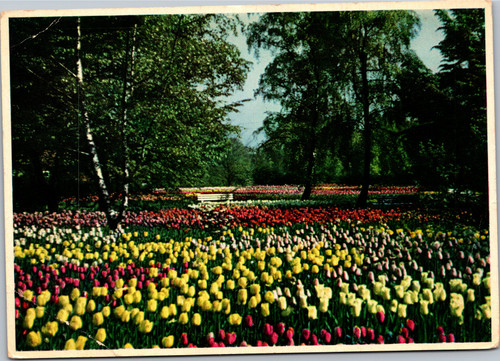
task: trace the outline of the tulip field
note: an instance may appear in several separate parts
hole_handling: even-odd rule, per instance
[[[16,344],[17,350],[33,350],[218,347],[328,345],[476,342],[491,341],[490,258],[488,231],[471,223],[466,212],[444,215],[415,210],[389,209],[346,209],[333,206],[283,201],[266,204],[240,202],[127,213],[118,231],[110,232],[102,213],[91,211],[64,211],[57,213],[15,213],[14,218],[14,247]]]

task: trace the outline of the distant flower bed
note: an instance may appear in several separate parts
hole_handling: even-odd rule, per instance
[[[180,193],[190,196],[197,194],[214,193],[233,193],[240,196],[265,195],[271,195],[280,196],[293,195],[300,196],[304,188],[296,185],[282,185],[278,186],[256,186],[234,187],[204,187],[180,188]],[[312,191],[312,195],[355,195],[359,194],[361,190],[361,186],[337,185],[331,184],[315,185]],[[420,188],[411,186],[380,186],[376,185],[370,187],[369,194],[415,194]]]

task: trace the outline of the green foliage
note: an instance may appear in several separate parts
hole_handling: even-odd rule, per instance
[[[48,198],[56,201],[62,195],[78,196],[97,191],[80,119],[79,98],[85,97],[99,156],[110,192],[120,192],[124,180],[124,161],[129,165],[132,192],[154,188],[196,184],[205,174],[205,170],[226,146],[228,136],[237,130],[228,121],[227,114],[237,109],[238,104],[229,104],[222,100],[243,85],[250,63],[243,59],[238,48],[226,39],[241,26],[238,16],[208,15],[176,15],[133,17],[82,17],[81,51],[85,83],[83,89],[77,90],[75,78],[76,68],[76,18],[11,19],[12,103],[13,147],[15,175],[14,186],[17,195],[33,188],[35,193],[47,188],[55,190]],[[36,205],[33,199],[26,197],[23,206]],[[35,37],[31,36],[46,28],[48,23],[52,26]],[[127,140],[127,150],[121,145]],[[131,94],[128,102],[124,94]],[[40,199],[40,203],[46,203],[48,199]]]
[[[244,146],[238,138],[229,138],[227,147],[221,151],[218,158],[212,165],[207,168],[207,173],[205,184],[210,185],[237,186],[244,186],[252,184],[253,160],[253,149]]]

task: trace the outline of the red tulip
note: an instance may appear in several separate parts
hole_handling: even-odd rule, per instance
[[[407,342],[406,341],[404,337],[400,335],[399,335],[397,339],[397,343],[399,344],[403,344]]]
[[[251,316],[250,315],[246,316],[245,321],[245,322],[248,327],[252,327],[253,325],[253,320]]]
[[[306,341],[309,340],[309,339],[311,335],[311,331],[308,329],[303,329],[302,332],[302,336]]]
[[[269,336],[273,333],[273,326],[267,323],[264,326],[264,335]]]
[[[312,334],[311,339],[311,343],[314,345],[318,345],[319,343],[318,344],[318,339],[316,335],[314,334]]]
[[[236,333],[232,332],[227,332],[226,335],[225,339],[228,344],[231,345],[236,341]]]
[[[285,335],[286,337],[289,341],[293,341],[294,332],[293,328],[289,327],[287,330]]]
[[[377,319],[380,324],[383,324],[385,321],[385,313],[381,311],[378,311],[376,314]]]
[[[336,327],[334,330],[335,334],[337,338],[341,338],[342,336],[342,329],[340,327]]]
[[[415,328],[415,324],[413,320],[409,319],[408,319],[406,323],[407,326],[409,330],[413,332]]]
[[[439,336],[440,335],[444,334],[444,330],[442,326],[440,326],[437,328],[437,332]]]
[[[449,333],[447,337],[447,342],[453,343],[454,341],[455,343],[455,337],[453,333]]]
[[[401,333],[404,338],[408,338],[409,336],[409,330],[405,327],[404,326],[401,330]]]
[[[225,338],[226,332],[222,329],[220,329],[218,333],[219,338],[220,340],[224,340]]]
[[[375,339],[375,333],[373,329],[369,328],[367,331],[367,337],[369,341],[374,341]]]
[[[439,337],[438,338],[439,342],[444,343],[448,340],[447,339],[446,335],[442,334],[441,334],[437,336]]]
[[[181,336],[181,342],[184,346],[188,345],[189,341],[188,343],[188,337],[186,333],[182,333]]]
[[[377,343],[380,344],[384,344],[384,339],[383,335],[379,334],[377,338]]]
[[[361,332],[361,336],[364,338],[365,338],[367,334],[367,330],[365,326],[363,326],[360,328]]]
[[[325,343],[328,344],[331,342],[331,333],[327,332],[322,336],[322,337]]]
[[[275,345],[277,343],[279,335],[275,332],[273,332],[270,336],[270,341],[271,345]]]
[[[359,327],[357,326],[355,326],[353,330],[353,335],[354,333],[355,337],[359,339],[361,336],[361,331]]]

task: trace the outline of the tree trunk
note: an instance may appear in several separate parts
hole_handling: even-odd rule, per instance
[[[361,98],[363,110],[364,126],[363,134],[364,142],[364,156],[363,173],[362,188],[357,201],[356,206],[359,208],[366,207],[370,182],[371,149],[372,138],[371,131],[371,117],[369,107],[370,106],[369,99],[367,60],[367,55],[363,48],[360,54],[360,66],[362,81]]]
[[[125,62],[124,71],[124,79],[122,105],[122,138],[123,160],[122,168],[123,172],[123,179],[122,202],[118,217],[122,219],[124,210],[128,208],[130,179],[129,162],[129,158],[128,135],[126,130],[128,126],[128,107],[130,103],[130,100],[134,92],[133,79],[134,75],[135,53],[135,47],[137,31],[137,24],[134,24],[132,39],[132,43],[130,46],[129,36],[127,36],[127,46],[126,57],[130,56],[130,69],[128,66],[128,61]]]
[[[310,148],[307,161],[306,176],[305,182],[304,187],[305,185],[304,191],[302,195],[301,200],[309,200],[312,192],[313,177],[313,173],[315,162],[315,147],[316,139],[314,139]]]
[[[316,128],[319,121],[319,113],[317,109],[317,105],[315,105],[315,109],[313,111],[312,134],[312,138],[308,148],[306,173],[305,178],[304,187],[305,185],[304,191],[302,195],[301,200],[306,200],[310,199],[312,191],[314,169],[316,157],[315,158],[317,139],[318,135],[317,134]]]
[[[83,68],[81,54],[81,21],[79,17],[77,20],[77,42],[76,46],[77,54],[77,79],[79,91],[79,100],[85,131],[85,136],[90,153],[92,157],[92,165],[96,177],[100,202],[105,213],[108,224],[112,230],[116,229],[118,224],[116,221],[116,213],[112,208],[110,201],[109,193],[103,174],[101,162],[100,162],[93,134],[91,127],[89,115],[85,97],[84,88]]]

